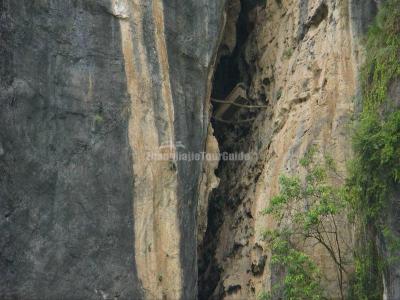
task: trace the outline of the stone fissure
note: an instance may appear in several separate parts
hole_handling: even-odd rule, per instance
[[[255,6],[259,5],[258,1],[232,0],[227,3],[227,17],[224,35],[218,52],[216,68],[214,74],[211,98],[213,111],[211,121],[218,144],[220,152],[233,153],[248,152],[249,148],[245,140],[250,133],[255,119],[266,106],[264,98],[248,98],[248,93],[253,67],[246,62],[245,44],[254,26],[250,13]],[[222,161],[219,164],[216,174],[220,181],[218,186],[211,194],[209,198],[208,221],[207,231],[199,246],[199,299],[219,299],[226,295],[236,294],[242,287],[238,284],[229,286],[225,291],[221,285],[221,267],[216,259],[217,253],[217,246],[220,241],[221,227],[227,215],[233,215],[242,199],[240,195],[247,187],[237,183],[235,176],[238,169],[243,168],[243,162],[237,161]],[[237,244],[228,250],[232,257],[240,250],[241,245]],[[236,105],[229,105],[232,101]],[[251,217],[250,211],[247,217]]]

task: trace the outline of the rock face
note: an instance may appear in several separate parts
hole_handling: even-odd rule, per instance
[[[220,154],[217,140],[213,134],[214,132],[212,126],[210,125],[208,130],[208,134],[206,142],[206,150],[207,155],[212,155],[209,159],[205,160],[203,166],[203,173],[201,179],[199,193],[199,199],[197,213],[197,244],[200,245],[203,243],[205,234],[207,229],[208,223],[209,200],[212,192],[219,184],[219,178],[215,174],[215,172],[218,167]]]
[[[394,260],[388,267],[386,271],[383,275],[384,289],[384,299],[396,299],[400,298],[400,263]],[[388,207],[386,223],[387,228],[389,228],[396,239],[400,237],[399,223],[400,197],[400,191],[398,188],[392,198]],[[387,238],[380,236],[378,239],[379,245],[383,251],[384,257],[389,258],[400,255],[398,248],[394,253],[388,249],[391,241]]]
[[[230,57],[223,48],[219,68],[224,68],[225,60],[237,64],[238,80],[249,85],[248,98],[255,104],[263,104],[269,108],[256,111],[240,111],[236,114],[244,118],[251,116],[256,118],[253,124],[225,126],[223,130],[219,123],[214,124],[221,151],[230,150],[254,153],[251,161],[221,164],[218,174],[222,183],[213,195],[211,206],[218,209],[213,203],[227,203],[218,216],[219,221],[209,231],[209,241],[215,245],[206,251],[203,268],[207,274],[200,283],[201,289],[213,288],[205,293],[204,299],[255,299],[259,293],[269,289],[276,279],[277,272],[270,269],[269,254],[260,234],[264,229],[276,226],[272,220],[261,215],[260,211],[267,207],[269,199],[279,191],[278,178],[281,173],[292,174],[299,170],[298,161],[311,145],[316,145],[324,153],[331,155],[337,163],[339,172],[344,175],[346,162],[351,156],[349,133],[350,120],[358,104],[358,70],[362,61],[362,48],[358,43],[377,10],[376,1],[356,1],[316,0],[300,1],[285,0],[281,1],[259,1],[252,6],[249,1],[242,1],[242,11],[239,17],[240,26],[248,26],[247,37],[238,37],[245,42],[236,45],[236,49]],[[324,287],[329,299],[340,299],[335,266],[324,249],[316,247],[304,249],[316,260],[324,275]],[[340,235],[344,244],[352,245],[352,230],[343,215]],[[225,79],[216,77],[215,88]],[[351,248],[345,253],[351,260]]]
[[[279,174],[299,171],[298,161],[312,144],[337,161],[339,173],[345,174],[345,162],[351,155],[348,124],[360,105],[358,75],[363,53],[359,41],[376,13],[381,0],[146,0],[1,0],[0,8],[0,299],[40,300],[45,299],[255,299],[259,293],[268,290],[280,275],[270,264],[271,255],[261,237],[262,230],[277,226],[272,220],[259,214],[278,191]],[[210,119],[212,114],[211,98],[224,99],[239,83],[246,88],[246,99],[259,108],[237,108],[229,113],[244,121],[234,124]],[[304,247],[324,273],[323,284],[329,299],[340,298],[334,265],[323,248]],[[225,152],[251,152],[250,160],[238,162],[187,160],[175,159],[185,153],[203,153],[214,154]],[[387,299],[398,299],[399,267],[390,267],[385,277]],[[353,244],[353,230],[343,215],[340,234],[343,243]],[[394,231],[399,228],[398,215],[393,211],[387,223]],[[398,95],[400,86],[396,81],[389,92]],[[399,206],[399,195],[392,200],[395,207]],[[351,260],[350,250],[344,254]]]
[[[195,299],[197,290],[196,237],[196,219],[199,182],[202,175],[202,166],[200,161],[152,161],[151,154],[166,151],[170,153],[185,151],[201,152],[205,147],[208,128],[210,80],[223,21],[224,0],[150,1],[146,0],[22,1],[0,1],[1,78],[0,95],[0,258],[0,299]]]

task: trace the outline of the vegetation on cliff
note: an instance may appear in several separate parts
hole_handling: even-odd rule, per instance
[[[346,185],[348,198],[351,204],[359,226],[359,244],[356,250],[356,270],[353,291],[353,299],[381,299],[383,293],[382,274],[386,266],[388,258],[381,255],[382,251],[377,243],[377,239],[382,237],[390,242],[389,248],[393,251],[398,243],[385,223],[386,211],[395,188],[399,184],[400,178],[400,112],[398,99],[392,99],[388,89],[400,79],[400,0],[390,0],[382,7],[368,33],[366,44],[366,60],[362,73],[362,110],[359,116],[354,137],[354,151],[355,157],[349,169],[349,177]]]
[[[313,239],[326,249],[337,266],[339,284],[342,299],[347,298],[361,300],[383,299],[383,276],[389,263],[393,262],[393,254],[400,250],[400,239],[392,232],[387,223],[387,212],[395,191],[399,189],[400,177],[400,103],[398,92],[391,92],[400,82],[400,0],[388,0],[381,8],[366,37],[366,59],[362,72],[362,109],[356,119],[353,141],[354,158],[349,165],[348,176],[344,184],[339,187],[330,184],[334,174],[330,159],[325,159],[326,163],[324,167],[314,163],[312,159],[315,149],[310,151],[300,163],[306,170],[305,182],[301,181],[299,177],[282,176],[280,180],[280,193],[271,199],[270,206],[263,212],[274,217],[278,224],[279,229],[264,233],[272,253],[271,263],[282,270],[282,278],[272,286],[271,292],[263,294],[260,298],[299,299],[323,299],[316,263],[296,246]],[[357,229],[356,236],[357,242],[354,251],[355,272],[352,276],[346,269],[346,261],[341,255],[341,243],[334,243],[339,236],[334,220],[346,211],[350,214],[349,219],[354,221]],[[343,281],[348,275],[352,282],[348,297],[343,291]],[[381,240],[385,240],[385,250],[381,244]],[[333,243],[326,243],[331,239]]]
[[[272,253],[271,264],[277,269],[282,270],[283,277],[273,286],[270,294],[266,294],[264,298],[269,299],[326,299],[320,284],[321,274],[313,260],[302,250],[308,247],[313,249],[318,246],[325,250],[336,267],[337,281],[341,298],[344,299],[344,279],[347,272],[347,263],[343,253],[349,250],[343,251],[347,244],[342,241],[339,225],[347,205],[343,185],[330,183],[334,181],[341,182],[340,176],[337,172],[332,158],[327,156],[323,158],[324,164],[318,163],[316,158],[317,148],[313,146],[299,162],[305,172],[304,182],[299,176],[280,176],[280,193],[271,199],[269,207],[264,210],[264,214],[271,215],[277,223],[277,229],[264,232],[264,238],[268,243]]]

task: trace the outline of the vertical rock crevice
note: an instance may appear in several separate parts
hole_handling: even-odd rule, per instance
[[[218,51],[216,68],[214,74],[211,98],[212,108],[211,122],[222,159],[219,164],[216,174],[219,179],[219,186],[211,192],[207,217],[207,229],[203,239],[199,239],[199,280],[198,284],[199,292],[199,299],[220,299],[227,295],[237,293],[242,288],[240,284],[232,284],[225,289],[221,284],[221,267],[217,257],[227,256],[234,257],[242,245],[238,242],[228,246],[229,249],[221,249],[225,253],[220,253],[219,244],[223,238],[231,239],[232,237],[221,227],[227,216],[233,216],[241,203],[246,190],[251,187],[250,181],[257,176],[257,172],[249,173],[249,179],[247,183],[237,182],[236,176],[240,169],[255,170],[248,166],[249,162],[239,161],[230,161],[223,159],[227,153],[249,153],[250,149],[246,140],[250,134],[256,118],[260,115],[260,107],[266,105],[266,99],[264,95],[248,95],[249,88],[255,68],[245,46],[254,27],[256,8],[263,5],[262,1],[231,0],[227,2],[226,11],[226,23],[223,37]],[[246,239],[250,238],[250,225],[249,230],[242,238]],[[240,106],[223,103],[223,101],[233,101]],[[246,217],[251,219],[251,212],[247,209]]]

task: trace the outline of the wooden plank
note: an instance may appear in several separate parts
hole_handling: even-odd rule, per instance
[[[235,87],[227,97],[225,100],[225,103],[221,104],[217,109],[215,116],[217,118],[221,118],[227,111],[232,105],[232,103],[234,103],[240,99],[242,98],[247,100],[247,87],[244,83],[240,83],[235,86]]]

